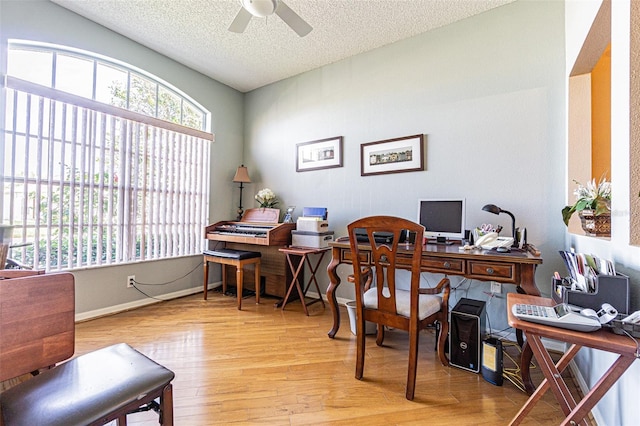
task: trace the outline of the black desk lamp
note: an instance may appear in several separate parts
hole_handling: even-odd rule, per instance
[[[243,214],[242,199],[243,183],[251,183],[248,173],[247,169],[243,164],[237,168],[233,181],[234,183],[240,183],[240,193],[239,206],[237,211],[238,215],[237,217],[237,221],[241,220]]]
[[[512,232],[513,242],[512,246],[516,246],[517,245],[516,238],[516,234],[515,219],[514,215],[510,212],[502,209],[493,204],[488,204],[484,206],[483,205],[482,210],[485,211],[498,215],[501,213],[505,213],[509,215],[511,217],[512,221]]]

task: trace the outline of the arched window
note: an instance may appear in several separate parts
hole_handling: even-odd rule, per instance
[[[146,73],[107,58],[57,46],[11,41],[9,47],[4,105],[4,129],[1,135],[4,162],[0,165],[3,187],[0,222],[14,226],[12,243],[32,243],[10,253],[17,261],[35,268],[51,271],[200,254],[203,247],[202,231],[207,224],[209,192],[209,152],[213,135],[204,131],[209,113],[178,90]]]
[[[110,58],[75,49],[49,44],[11,40],[9,44],[8,55],[8,75],[58,90],[139,113],[196,129],[206,131],[208,112],[182,92],[158,78],[144,71]]]

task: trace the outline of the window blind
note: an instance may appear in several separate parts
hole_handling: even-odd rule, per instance
[[[203,231],[208,218],[210,144],[213,140],[212,134],[174,124],[7,76],[5,127],[2,133],[4,160],[1,164],[4,194],[2,209],[3,221],[14,225],[13,238],[19,242],[34,243],[18,250],[17,256],[23,263],[49,271],[200,254],[204,246]]]

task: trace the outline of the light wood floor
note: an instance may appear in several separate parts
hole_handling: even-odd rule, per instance
[[[330,310],[318,304],[311,305],[309,318],[303,314],[299,301],[290,302],[285,311],[273,308],[274,299],[264,298],[258,306],[253,298],[244,299],[242,312],[237,310],[235,298],[211,291],[206,302],[199,294],[77,324],[76,333],[76,356],[116,342],[126,342],[175,372],[174,389],[175,425],[256,424],[283,425],[325,424],[346,425],[502,425],[507,424],[528,397],[507,380],[501,388],[488,383],[479,375],[454,367],[442,367],[434,351],[435,332],[428,330],[421,335],[420,357],[415,401],[407,401],[404,396],[407,362],[407,335],[399,330],[387,333],[384,347],[376,347],[373,336],[368,338],[364,380],[355,380],[355,341],[350,329],[346,311],[342,308],[342,325],[335,339],[326,337],[332,321]],[[533,410],[525,425],[558,425],[563,417],[552,395],[549,391]],[[130,424],[157,425],[156,413],[139,413],[129,416]]]

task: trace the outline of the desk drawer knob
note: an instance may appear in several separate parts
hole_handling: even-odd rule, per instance
[[[451,267],[451,263],[447,261],[445,261],[443,265],[445,267],[443,268],[450,269]]]
[[[486,269],[486,272],[489,274],[494,274],[495,270],[492,268],[490,267]]]

